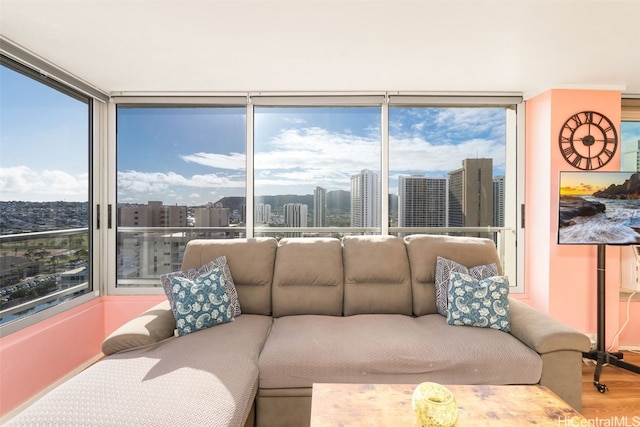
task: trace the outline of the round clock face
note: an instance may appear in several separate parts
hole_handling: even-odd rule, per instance
[[[561,152],[565,160],[573,166],[579,169],[586,170],[598,169],[607,164],[613,157],[617,149],[618,141],[618,136],[614,125],[607,117],[599,113],[591,111],[584,111],[575,114],[565,121],[560,131],[559,142]]]

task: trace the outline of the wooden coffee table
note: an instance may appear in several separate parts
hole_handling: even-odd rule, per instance
[[[555,426],[585,425],[586,419],[546,387],[540,386],[446,385],[454,395],[459,409],[459,416],[455,427],[476,426],[506,426],[511,427],[520,425]],[[411,397],[417,384],[314,384],[312,390],[311,427],[394,426],[410,426],[419,427],[412,408]]]

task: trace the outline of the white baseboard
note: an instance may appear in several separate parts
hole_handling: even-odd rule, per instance
[[[619,346],[619,348],[620,351],[640,351],[640,345],[623,345]]]

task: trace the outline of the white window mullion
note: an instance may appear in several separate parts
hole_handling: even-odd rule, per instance
[[[106,219],[107,210],[110,173],[108,161],[108,139],[109,105],[93,100],[93,142],[91,166],[93,172],[92,189],[93,222],[100,218],[100,224],[93,223],[92,230],[93,236],[92,274],[94,286],[94,293],[97,297],[108,293],[107,284],[109,280],[109,273],[110,269],[108,254],[108,233]]]
[[[389,106],[388,102],[384,102],[381,107],[381,139],[382,143],[381,152],[381,201],[382,205],[381,216],[381,235],[389,235],[389,150]]]
[[[101,204],[101,228],[106,236],[104,253],[105,265],[107,266],[105,276],[106,280],[105,291],[106,294],[115,294],[117,281],[116,248],[117,241],[115,220],[117,211],[117,200],[116,196],[117,180],[116,155],[116,105],[113,101],[108,104],[108,109],[106,125],[106,147],[104,148],[105,156],[105,166],[107,171],[105,175],[105,183],[104,187],[105,195]],[[108,229],[108,209],[111,203],[112,211],[112,227]]]
[[[252,102],[247,102],[246,121],[246,184],[245,209],[246,235],[248,239],[254,237],[254,153],[254,108]]]

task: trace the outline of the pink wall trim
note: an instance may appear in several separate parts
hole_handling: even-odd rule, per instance
[[[98,298],[14,333],[0,339],[0,382],[2,386],[0,393],[0,415],[7,413],[61,378],[100,352],[104,322],[104,315],[102,299]]]
[[[527,222],[525,229],[525,297],[535,307],[557,319],[585,333],[595,333],[597,329],[596,295],[597,279],[596,246],[557,245],[558,179],[561,170],[576,170],[561,157],[558,142],[559,130],[566,119],[579,111],[590,110],[603,113],[619,126],[621,118],[621,94],[616,91],[576,90],[550,90],[527,101],[525,155],[525,217]],[[605,345],[609,346],[618,328],[619,316],[620,250],[615,247],[606,247],[606,320]],[[619,170],[620,150],[614,159],[601,170]]]
[[[550,272],[549,241],[544,237],[551,228],[551,218],[547,215],[541,215],[537,213],[549,209],[550,203],[549,192],[543,190],[550,187],[549,161],[551,148],[549,141],[549,133],[551,114],[551,92],[546,92],[526,102],[525,157],[525,180],[526,184],[525,197],[525,241],[526,245],[524,266],[525,274],[525,293],[521,298],[527,301],[534,307],[545,313],[549,311],[549,289]],[[542,235],[539,230],[546,230]]]
[[[164,295],[150,295],[146,296],[107,296],[98,298],[4,337],[0,338],[0,417],[5,415],[94,357],[101,353],[101,345],[104,338],[122,324],[164,299]]]

